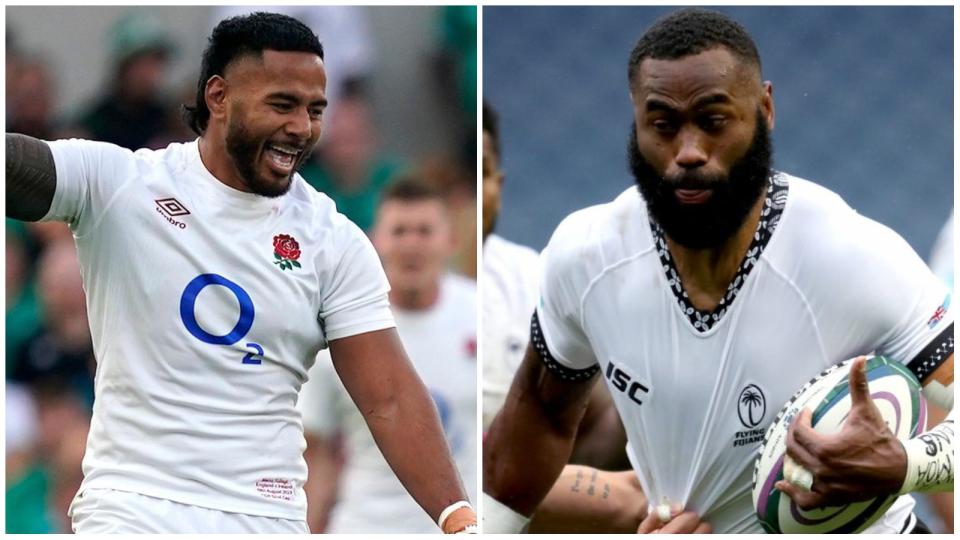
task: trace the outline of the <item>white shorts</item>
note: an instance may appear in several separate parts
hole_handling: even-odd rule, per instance
[[[309,530],[305,521],[294,520],[234,513],[199,507],[135,493],[108,489],[86,489],[74,499],[69,511],[73,531],[78,534],[94,534],[117,533],[121,534],[156,533],[253,533],[308,534]]]

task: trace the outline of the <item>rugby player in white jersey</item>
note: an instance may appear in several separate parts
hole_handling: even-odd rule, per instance
[[[497,115],[488,102],[483,103],[482,212],[482,258],[483,382],[483,428],[487,428],[502,405],[514,375],[522,360],[529,336],[529,320],[538,299],[538,255],[535,250],[510,241],[494,233],[495,223],[500,209],[504,176],[499,164],[500,150]]]
[[[365,236],[335,209],[329,198],[312,190],[295,171],[317,142],[326,101],[323,50],[316,36],[300,22],[282,15],[260,13],[224,20],[213,31],[204,54],[195,107],[188,108],[188,118],[199,139],[160,150],[131,152],[108,144],[79,140],[45,142],[12,133],[6,136],[7,215],[21,220],[63,220],[73,230],[82,267],[97,365],[93,417],[83,466],[84,480],[70,510],[76,533],[263,532],[306,533],[304,438],[296,404],[298,392],[318,351],[328,346],[339,377],[361,409],[382,450],[409,491],[433,519],[445,518],[444,530],[463,530],[474,520],[430,397],[407,359],[395,330],[386,295],[389,287],[375,253]]]
[[[472,501],[477,497],[477,372],[476,283],[471,279],[450,273],[445,269],[456,246],[448,210],[440,192],[412,178],[400,178],[390,185],[381,195],[371,239],[381,259],[391,287],[390,301],[398,332],[412,363],[435,401],[451,451]],[[317,493],[320,503],[314,510],[312,497],[310,512],[326,513],[334,502],[326,533],[438,533],[436,525],[419,509],[385,461],[361,415],[334,374],[328,358],[321,354],[301,395],[301,409],[309,444],[317,444],[320,452],[307,452],[310,469],[336,470],[332,449],[339,435],[345,462],[342,473],[309,478],[308,498]]]
[[[680,10],[660,20],[642,36],[630,57],[628,76],[635,117],[629,143],[630,165],[638,183],[610,203],[575,212],[560,224],[542,255],[541,299],[531,325],[531,344],[502,410],[487,433],[484,448],[484,532],[521,530],[564,466],[591,386],[600,377],[610,388],[628,434],[628,452],[641,487],[658,511],[646,513],[639,532],[761,532],[750,498],[753,463],[764,431],[778,408],[809,378],[838,361],[875,351],[904,363],[921,379],[927,399],[951,411],[953,402],[953,324],[949,292],[898,234],[858,214],[828,189],[770,168],[770,130],[775,122],[772,86],[761,79],[759,54],[746,30],[726,16],[702,10]],[[782,481],[777,485],[805,509],[893,493],[952,489],[953,420],[949,419],[904,444],[893,438],[870,399],[858,360],[851,378],[853,408],[842,432],[831,437],[813,433],[807,410],[791,426],[787,453],[813,475],[808,490]],[[924,530],[912,515],[913,498],[905,494],[867,531],[895,533]]]
[[[499,118],[492,106],[485,101],[483,105],[483,156],[482,213],[483,253],[482,259],[483,297],[483,426],[485,431],[503,404],[514,376],[522,360],[529,336],[529,321],[538,300],[538,253],[532,249],[509,241],[493,232],[500,211],[504,174],[500,164]],[[571,462],[609,468],[627,467],[624,450],[625,434],[609,393],[603,386],[595,386],[584,417],[580,424]]]

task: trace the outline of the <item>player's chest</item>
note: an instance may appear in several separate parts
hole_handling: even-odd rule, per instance
[[[585,328],[599,363],[601,376],[623,416],[644,423],[666,418],[686,418],[693,423],[717,431],[720,438],[729,438],[732,445],[755,443],[780,407],[800,385],[829,364],[822,349],[816,327],[802,304],[775,301],[779,291],[761,281],[756,289],[744,288],[732,306],[708,332],[697,331],[670,291],[654,287],[642,292],[630,283],[619,283],[619,294],[605,293],[603,302],[588,298],[585,308]]]
[[[322,233],[304,226],[307,220],[269,208],[261,212],[235,212],[203,206],[205,201],[187,194],[144,189],[127,198],[123,211],[111,215],[113,230],[124,230],[112,245],[100,245],[106,260],[126,260],[121,272],[123,283],[136,294],[149,299],[160,325],[172,320],[200,343],[238,347],[253,351],[281,346],[318,346],[323,337],[316,319],[320,308],[323,267],[336,264]],[[267,357],[280,351],[264,351]],[[249,342],[252,348],[243,348]]]

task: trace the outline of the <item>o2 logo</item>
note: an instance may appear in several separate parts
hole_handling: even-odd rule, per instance
[[[204,343],[229,346],[241,340],[249,331],[252,327],[255,315],[255,310],[252,300],[249,295],[241,286],[218,274],[201,274],[189,282],[181,295],[180,304],[180,314],[182,322],[191,335]],[[217,285],[225,287],[233,293],[237,299],[240,309],[238,321],[231,331],[224,335],[214,335],[201,328],[196,320],[195,309],[197,297],[202,290],[209,285]],[[251,349],[242,359],[243,364],[261,365],[264,350],[258,343],[245,343],[247,348]]]

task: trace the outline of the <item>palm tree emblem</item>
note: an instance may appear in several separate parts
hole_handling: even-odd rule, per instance
[[[756,385],[750,384],[740,394],[738,405],[738,412],[741,421],[746,427],[751,428],[756,427],[762,419],[765,413],[765,399],[761,390]]]

